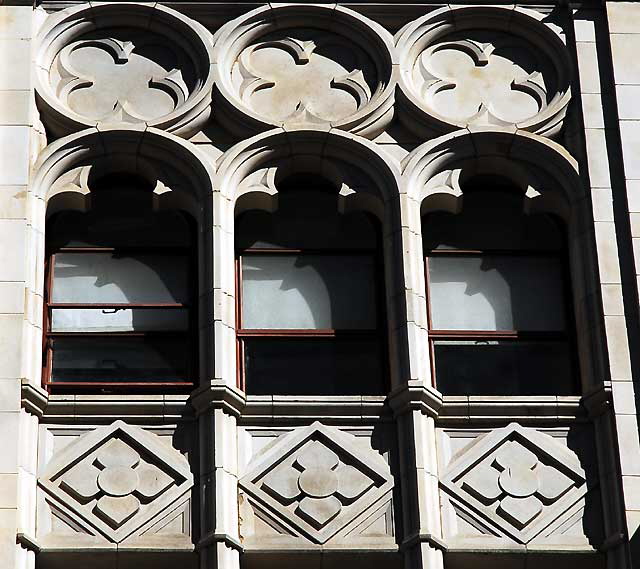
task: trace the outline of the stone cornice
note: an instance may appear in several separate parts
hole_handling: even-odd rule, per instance
[[[41,387],[33,384],[22,378],[21,383],[21,407],[37,417],[42,417],[48,404],[49,394]]]
[[[239,416],[244,408],[246,403],[246,397],[244,393],[237,388],[227,385],[220,381],[213,381],[208,384],[201,387],[192,393],[190,401],[195,410],[197,415],[204,413],[213,409],[221,409],[231,415]]]
[[[407,384],[393,390],[389,395],[388,401],[393,413],[396,417],[414,410],[418,410],[431,417],[438,417],[443,403],[443,399],[441,394],[437,390],[414,381],[407,382]]]

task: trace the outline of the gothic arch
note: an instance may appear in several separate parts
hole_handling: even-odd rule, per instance
[[[412,212],[410,230],[415,237],[414,262],[419,264],[423,259],[421,216],[430,211],[442,210],[454,213],[460,211],[464,197],[464,181],[480,174],[494,174],[507,179],[524,193],[524,213],[552,213],[563,219],[567,230],[569,261],[578,336],[578,348],[581,365],[583,386],[587,388],[594,382],[602,363],[599,356],[603,353],[598,334],[591,323],[600,321],[595,243],[590,202],[579,174],[577,162],[563,147],[545,137],[511,129],[467,129],[429,141],[417,148],[403,162],[403,190],[407,195],[409,208]],[[418,280],[413,283],[420,298],[426,299],[424,273],[416,273]],[[422,314],[415,314],[416,319],[422,319],[422,328],[425,322]]]
[[[237,144],[220,157],[217,165],[216,186],[220,193],[217,210],[220,214],[220,231],[224,237],[215,241],[215,255],[219,268],[223,291],[230,298],[235,298],[233,231],[234,215],[248,209],[274,210],[277,206],[277,185],[279,181],[295,173],[317,174],[331,182],[339,191],[339,206],[342,212],[361,210],[376,215],[382,224],[387,312],[391,331],[404,323],[404,268],[401,261],[400,165],[378,149],[373,142],[336,129],[294,130],[274,129]],[[227,374],[234,378],[235,360],[228,362]],[[233,353],[230,337],[228,348]]]

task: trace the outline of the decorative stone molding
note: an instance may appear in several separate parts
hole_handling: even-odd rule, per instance
[[[158,4],[85,4],[64,10],[48,19],[39,35],[36,74],[36,86],[43,122],[58,137],[99,124],[133,125],[142,123],[186,137],[198,130],[208,119],[211,109],[211,92],[213,83],[211,35],[204,27],[176,11]]]
[[[398,111],[406,126],[419,135],[432,135],[470,126],[515,126],[519,129],[552,137],[559,132],[570,100],[571,63],[562,30],[544,20],[547,15],[513,6],[450,6],[436,10],[406,25],[396,36],[396,44],[399,54],[399,85],[402,96]]]
[[[560,525],[560,518],[567,520],[584,506],[584,498],[588,489],[586,475],[576,454],[546,434],[512,423],[505,428],[497,429],[479,437],[453,458],[440,480],[442,492],[453,505],[455,510],[473,525],[477,524],[488,528],[487,533],[501,536],[522,544],[527,544],[551,527]]]
[[[280,436],[249,464],[248,471],[239,482],[239,487],[248,499],[254,514],[273,526],[283,528],[280,543],[284,540],[302,540],[307,543],[329,545],[344,538],[345,530],[368,525],[380,516],[380,508],[390,502],[393,480],[388,465],[376,451],[367,451],[352,436],[341,431],[316,422],[310,425]],[[245,548],[267,546],[274,536],[255,535],[248,520],[243,518],[241,533],[245,539]]]
[[[36,199],[42,200],[47,204],[49,216],[58,207],[84,210],[90,206],[91,192],[91,181],[108,174],[127,172],[147,180],[155,186],[155,199],[159,208],[180,207],[189,211],[197,220],[206,220],[210,212],[205,205],[213,190],[214,168],[207,158],[193,145],[178,137],[159,130],[139,125],[135,127],[106,127],[89,129],[63,138],[50,145],[40,156],[34,168],[32,191]],[[33,219],[34,224],[42,228],[41,221]],[[60,205],[52,204],[57,200],[62,201]]]
[[[41,387],[34,385],[26,380],[24,378],[21,382],[21,407],[37,417],[42,417],[47,406],[48,400],[48,392]]]
[[[96,429],[80,437],[53,456],[38,480],[39,487],[45,492],[52,507],[60,511],[85,533],[100,536],[108,542],[120,543],[129,538],[138,536],[145,527],[172,512],[188,499],[188,493],[193,485],[193,479],[187,459],[154,435],[140,428],[118,421],[109,426]]]
[[[339,188],[340,209],[344,212],[362,210],[368,211],[383,220],[393,208],[386,206],[397,205],[400,185],[399,164],[388,156],[380,153],[379,148],[372,142],[334,128],[326,129],[317,127],[290,131],[281,128],[257,135],[236,145],[219,158],[217,165],[216,184],[223,196],[234,204],[236,216],[245,207],[238,201],[251,200],[250,206],[272,210],[277,207],[277,183],[290,175],[301,172],[319,174]]]
[[[546,138],[513,128],[501,127],[470,127],[469,129],[442,136],[425,143],[414,150],[402,161],[404,188],[408,195],[419,202],[423,214],[429,211],[442,210],[457,213],[462,207],[464,180],[483,174],[498,175],[509,180],[525,194],[525,213],[550,212],[563,217],[574,229],[585,216],[584,207],[574,207],[586,196],[578,171],[577,161],[562,146]]]
[[[216,36],[215,44],[216,72],[216,87],[220,95],[220,104],[232,113],[228,116],[220,112],[218,116],[232,132],[245,135],[283,125],[294,128],[316,125],[328,125],[371,138],[383,130],[393,116],[394,78],[394,51],[392,37],[383,27],[351,10],[335,5],[271,4],[254,10],[227,23]]]

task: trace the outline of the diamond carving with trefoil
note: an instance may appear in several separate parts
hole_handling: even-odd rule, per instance
[[[51,504],[70,515],[91,534],[97,531],[113,542],[118,543],[135,533],[138,529],[161,512],[176,506],[193,485],[193,478],[186,458],[174,449],[170,448],[155,435],[121,421],[117,421],[110,426],[97,429],[80,437],[53,457],[39,481],[39,485],[48,493]]]
[[[446,493],[482,516],[485,520],[497,525],[513,538],[522,543],[527,543],[581,499],[587,491],[585,475],[575,454],[548,436],[534,430],[511,424],[481,437],[453,463],[441,483]]]
[[[388,465],[381,456],[373,451],[366,452],[354,443],[352,436],[316,422],[312,425],[281,436],[265,454],[257,458],[251,471],[239,481],[240,487],[269,514],[290,524],[314,543],[324,543],[348,524],[388,498],[393,485]]]

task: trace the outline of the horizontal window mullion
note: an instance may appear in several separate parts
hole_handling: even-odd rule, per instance
[[[357,330],[351,329],[347,330],[321,329],[238,329],[237,334],[238,338],[247,337],[304,337],[374,337],[381,334],[380,330],[374,329]]]
[[[241,257],[245,255],[276,254],[294,254],[324,256],[348,256],[353,255],[374,256],[378,254],[377,250],[373,248],[332,248],[328,249],[306,248],[279,248],[258,247],[243,249],[237,251],[237,256]]]
[[[442,256],[449,255],[454,256],[458,255],[465,256],[465,255],[472,256],[493,256],[516,257],[522,256],[535,257],[557,257],[564,258],[563,251],[553,249],[547,250],[538,250],[488,249],[431,249],[425,252],[425,256],[427,259],[431,256]]]
[[[496,331],[490,330],[430,330],[428,333],[431,338],[444,339],[470,339],[475,340],[504,338],[502,339],[552,340],[565,341],[569,338],[565,331],[528,331],[500,330]]]
[[[99,332],[47,332],[47,337],[54,339],[57,337],[107,337],[111,336],[128,337],[148,337],[152,336],[173,337],[189,337],[191,333],[187,330],[183,331],[163,330],[155,330],[151,331],[121,331]]]
[[[195,385],[192,381],[183,381],[185,382],[171,381],[164,382],[154,381],[145,382],[135,379],[125,379],[121,381],[113,382],[107,382],[96,379],[97,380],[90,380],[74,382],[66,381],[49,381],[45,384],[57,387],[93,387],[97,388],[106,387],[128,386],[133,387],[182,387]]]
[[[59,252],[68,253],[114,253],[118,254],[131,253],[160,253],[170,255],[184,255],[189,256],[191,251],[190,247],[173,247],[164,245],[159,247],[153,247],[149,246],[145,247],[125,246],[111,247],[89,246],[85,247],[81,246],[63,247],[57,247],[52,256]]]
[[[126,309],[130,308],[153,309],[185,309],[190,308],[190,305],[185,303],[56,303],[52,302],[47,304],[48,308],[53,309],[98,309],[102,308],[107,309]]]

